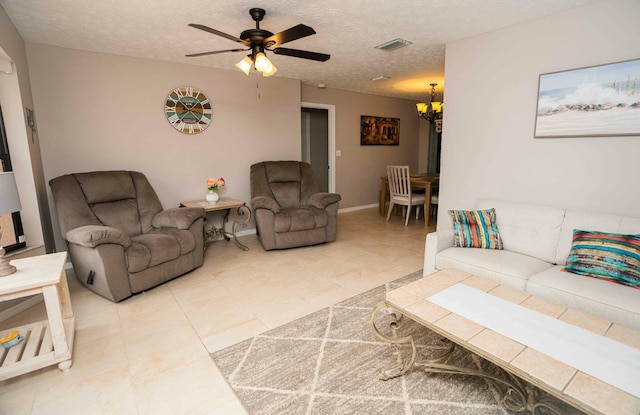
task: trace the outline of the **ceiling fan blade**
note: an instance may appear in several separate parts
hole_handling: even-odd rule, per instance
[[[324,62],[330,59],[330,55],[326,54],[307,51],[293,49],[283,48],[277,48],[272,50],[275,54],[279,54],[289,56],[301,58]]]
[[[214,34],[225,38],[242,44],[246,46],[247,46],[251,45],[249,44],[251,43],[236,37],[217,30],[204,25],[196,24],[189,24],[188,26]]]
[[[210,55],[223,53],[232,52],[239,52],[248,51],[245,49],[231,49],[227,50],[223,50],[215,51],[205,52],[190,54],[184,55],[187,57],[194,57]]]
[[[269,47],[273,47],[281,45],[285,43],[305,37],[316,33],[315,30],[310,27],[303,24],[300,24],[283,31],[275,34],[266,39],[265,39],[264,43]]]

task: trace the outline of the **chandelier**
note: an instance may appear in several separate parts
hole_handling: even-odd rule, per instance
[[[429,103],[417,103],[416,105],[418,113],[419,118],[426,120],[430,122],[435,122],[436,124],[437,131],[440,132],[442,127],[442,122],[443,102],[436,101],[436,94],[435,87],[439,84],[435,83],[431,83],[431,99]]]

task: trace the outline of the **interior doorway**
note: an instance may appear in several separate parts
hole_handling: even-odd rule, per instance
[[[440,173],[441,152],[442,140],[442,131],[438,132],[437,128],[435,123],[430,123],[429,126],[428,158],[427,165],[427,173]]]
[[[301,150],[302,148],[301,160],[307,162],[311,165],[321,191],[326,192],[335,192],[335,173],[334,169],[335,161],[335,124],[334,120],[335,106],[322,104],[302,103],[301,114]]]

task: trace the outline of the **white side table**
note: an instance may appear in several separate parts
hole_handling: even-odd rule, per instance
[[[48,319],[18,327],[0,331],[0,336],[17,329],[24,338],[22,342],[8,349],[0,348],[0,381],[55,364],[63,371],[70,368],[74,336],[75,324],[64,265],[67,257],[67,252],[51,254],[13,260],[11,262],[17,269],[16,273],[0,278],[0,302],[42,293],[44,298]]]

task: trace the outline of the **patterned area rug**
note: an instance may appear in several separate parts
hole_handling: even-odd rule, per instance
[[[378,380],[377,373],[381,370],[390,368],[397,364],[399,357],[394,348],[377,337],[370,326],[371,311],[383,299],[386,292],[423,277],[421,270],[394,281],[212,354],[215,361],[242,402],[249,414],[301,414],[311,415],[328,414],[441,415],[445,414],[466,415],[512,414],[499,403],[499,392],[492,384],[478,377],[440,374],[428,374],[418,369],[411,370],[403,376],[386,381]],[[407,318],[395,336],[411,334],[416,341],[421,357],[434,356],[446,347],[439,336]],[[472,369],[497,370],[493,365],[468,352],[457,350],[456,362]],[[581,414],[570,408],[564,408],[562,413]],[[376,327],[385,326],[382,314]]]

